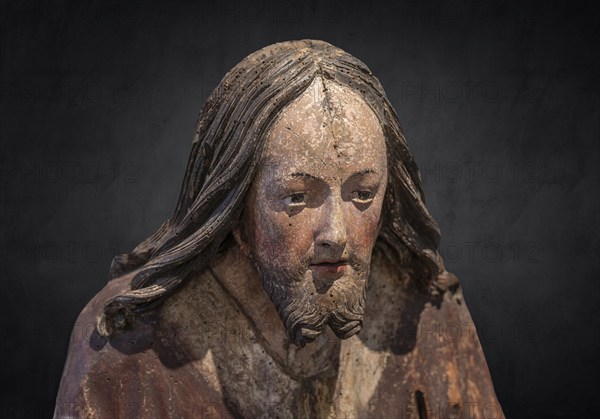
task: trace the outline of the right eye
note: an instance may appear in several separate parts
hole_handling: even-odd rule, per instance
[[[289,206],[295,206],[295,207],[303,205],[306,203],[306,194],[302,192],[298,193],[296,193],[286,196],[284,199],[285,204]]]

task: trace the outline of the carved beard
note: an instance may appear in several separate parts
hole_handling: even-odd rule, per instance
[[[278,269],[273,266],[264,266],[253,258],[264,288],[269,297],[274,304],[292,341],[300,347],[316,339],[325,329],[329,325],[333,332],[341,339],[347,339],[361,330],[366,292],[366,285],[369,272],[369,263],[358,259],[355,254],[350,254],[348,261],[352,271],[338,279],[328,286],[324,286],[313,279],[310,271],[310,258],[303,259],[297,269]]]

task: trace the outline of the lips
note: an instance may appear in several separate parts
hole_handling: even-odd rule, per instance
[[[348,264],[348,260],[344,259],[339,259],[333,260],[324,260],[317,263],[312,263],[311,266],[312,269],[320,273],[328,273],[332,274],[339,273],[343,272]]]

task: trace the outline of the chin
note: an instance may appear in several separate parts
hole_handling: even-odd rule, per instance
[[[271,266],[260,266],[263,264],[255,263],[264,289],[276,308],[291,341],[300,348],[316,339],[329,327],[339,339],[346,339],[358,333],[362,329],[368,273],[368,265],[356,263],[336,272],[319,272],[320,275],[315,275],[308,265],[288,270],[278,270]]]

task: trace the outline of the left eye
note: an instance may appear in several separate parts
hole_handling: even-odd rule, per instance
[[[306,194],[304,193],[294,193],[284,198],[284,202],[289,206],[300,206],[305,204],[306,198]]]
[[[358,203],[368,203],[372,201],[374,197],[374,196],[373,192],[366,190],[358,190],[360,191],[355,191],[352,195],[352,200]]]

